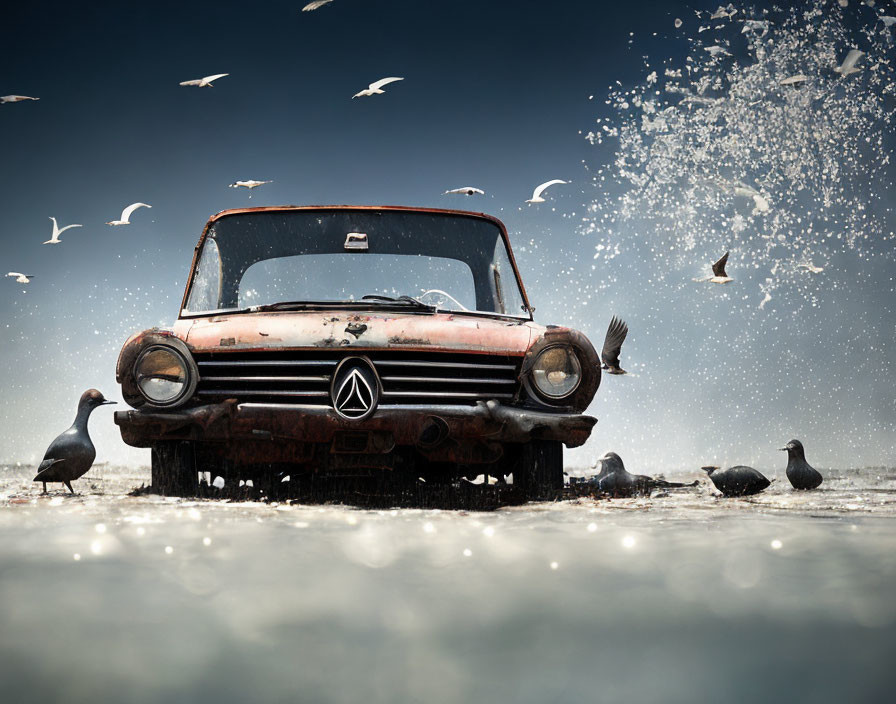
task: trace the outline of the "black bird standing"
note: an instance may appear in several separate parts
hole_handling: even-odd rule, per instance
[[[636,495],[649,495],[654,488],[678,488],[694,486],[698,483],[689,484],[677,483],[654,478],[644,475],[633,475],[626,470],[620,457],[615,452],[609,452],[600,460],[601,470],[599,474],[590,481],[596,483],[600,491],[614,497],[630,497]]]
[[[608,374],[626,374],[627,372],[620,367],[620,361],[619,357],[622,345],[628,333],[628,326],[624,321],[614,316],[611,321],[607,331],[601,355],[603,364],[602,368],[606,370]]]
[[[88,433],[88,419],[92,411],[99,406],[117,403],[105,400],[101,392],[95,389],[89,389],[83,393],[79,401],[77,415],[71,427],[56,438],[48,448],[33,481],[43,482],[43,492],[47,493],[46,486],[47,482],[62,482],[74,494],[71,481],[78,479],[88,471],[94,462],[96,452]]]
[[[823,476],[806,461],[802,443],[795,439],[790,441],[780,450],[788,452],[788,464],[786,470],[787,478],[796,490],[809,490],[817,488],[823,481]]]
[[[721,470],[715,466],[705,466],[701,468],[706,471],[716,488],[726,497],[752,495],[760,492],[767,488],[771,482],[756,469],[746,466],[736,466]]]

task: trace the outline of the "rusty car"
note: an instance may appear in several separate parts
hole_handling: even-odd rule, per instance
[[[161,493],[190,494],[203,476],[235,482],[236,478],[395,474],[431,482],[453,482],[482,476],[520,489],[528,499],[548,498],[563,486],[563,448],[583,445],[597,420],[584,413],[600,384],[600,358],[585,335],[567,327],[536,324],[503,222],[491,216],[472,212],[390,206],[283,206],[226,210],[210,217],[196,245],[178,318],[171,328],[144,330],[125,341],[115,373],[129,409],[114,414],[125,444],[151,449],[152,488]]]

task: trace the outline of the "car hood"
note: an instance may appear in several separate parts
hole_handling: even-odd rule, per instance
[[[248,351],[305,348],[346,348],[475,352],[521,356],[546,329],[527,320],[519,321],[458,314],[425,314],[334,310],[307,312],[269,312],[222,315],[207,318],[181,319],[175,326],[174,332],[195,352]]]

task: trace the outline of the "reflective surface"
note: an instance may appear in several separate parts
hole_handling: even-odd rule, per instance
[[[368,295],[392,297],[437,295],[440,309],[458,312],[470,310],[529,318],[501,228],[491,219],[471,215],[424,210],[377,208],[286,209],[232,213],[214,220],[206,233],[187,299],[186,314],[292,302],[354,302]]]
[[[148,478],[146,471],[97,468],[75,485],[82,495],[39,497],[27,469],[0,469],[0,666],[6,701],[166,701],[465,702],[628,701],[859,701],[888,698],[896,634],[896,480],[894,470],[830,473],[821,492],[795,493],[782,478],[754,499],[722,500],[707,485],[657,498],[534,505],[484,514],[425,511],[359,511],[348,508],[188,501],[124,495]]]
[[[186,383],[186,369],[181,357],[169,349],[161,347],[155,347],[148,350],[141,356],[136,365],[136,375],[140,389],[145,396],[157,403],[166,403],[175,399],[181,394]]]

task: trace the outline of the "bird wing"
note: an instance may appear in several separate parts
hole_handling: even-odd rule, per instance
[[[20,277],[24,276],[24,274],[17,272],[10,272],[5,276],[10,277]]]
[[[202,79],[195,79],[191,80],[185,81],[179,83],[179,85],[184,86],[199,86],[202,81]]]
[[[128,206],[122,211],[120,220],[123,222],[127,222],[131,214],[138,208],[143,207],[151,208],[153,206],[140,202],[134,203]]]
[[[619,356],[623,342],[626,338],[628,331],[628,326],[623,320],[614,316],[609,324],[602,351],[601,357],[605,364],[610,367],[619,367]]]
[[[228,73],[222,73],[204,77],[201,81],[207,84],[211,82],[220,78],[225,77],[229,75]]]
[[[307,12],[316,10],[333,1],[331,0],[315,0],[302,8],[302,12]]]
[[[39,466],[35,477],[33,481],[42,481],[42,475],[44,475],[43,479],[48,480],[47,475],[50,469],[59,463],[65,462],[65,458],[49,458],[45,457]]]
[[[377,90],[390,83],[398,81],[405,80],[401,77],[387,77],[370,84],[368,90]]]
[[[543,183],[534,189],[532,199],[534,200],[540,197],[543,192],[548,188],[553,185],[560,184],[566,184],[567,182],[559,179],[555,179],[550,181]]]
[[[725,271],[725,267],[728,259],[729,253],[727,250],[726,253],[717,261],[712,265],[713,276],[724,277],[728,277]]]
[[[857,49],[853,49],[849,51],[840,68],[841,71],[847,71],[853,68],[858,61],[865,53]]]
[[[58,228],[58,232],[55,233],[57,238],[60,235],[68,229],[82,227],[82,225],[80,224],[72,224],[59,229]]]

